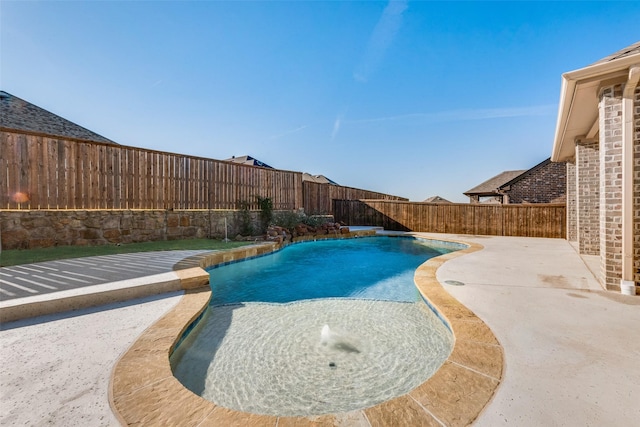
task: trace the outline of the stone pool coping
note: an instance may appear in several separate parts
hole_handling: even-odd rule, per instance
[[[401,425],[424,426],[454,426],[471,424],[492,398],[503,377],[504,356],[502,347],[486,324],[447,292],[436,279],[436,270],[446,261],[482,249],[483,245],[447,239],[440,240],[464,244],[467,248],[429,259],[415,271],[415,283],[421,294],[449,325],[455,337],[454,347],[449,357],[434,375],[409,393],[371,407],[346,413],[299,417],[286,417],[250,414],[222,407],[204,399],[188,390],[173,376],[168,358],[186,328],[206,309],[211,293],[209,287],[202,287],[201,282],[208,283],[207,267],[265,254],[280,249],[276,244],[269,244],[237,248],[229,251],[210,253],[199,262],[201,266],[180,271],[187,290],[178,305],[145,331],[114,365],[110,381],[109,399],[112,410],[122,425],[183,425],[206,426],[210,425],[301,426],[380,426]],[[405,233],[412,236],[433,240],[418,233]]]

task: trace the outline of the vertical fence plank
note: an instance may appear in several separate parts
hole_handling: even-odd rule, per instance
[[[88,193],[90,185],[90,176],[89,153],[88,154],[89,144],[85,143],[80,143],[77,148],[77,165],[76,169],[77,191],[75,203],[78,209],[86,209],[88,202]]]
[[[7,196],[6,205],[7,209],[17,209],[19,208],[16,197],[16,193],[20,192],[18,179],[20,166],[19,165],[18,135],[7,135],[7,138],[2,140],[4,146],[1,154],[4,159],[4,163],[7,170],[6,173],[6,191],[2,192]]]
[[[161,207],[163,209],[167,209],[171,207],[170,197],[171,179],[169,171],[170,165],[170,156],[162,156],[161,172],[162,174],[162,192],[161,196],[162,200]]]
[[[39,157],[37,160],[38,186],[37,190],[39,199],[39,209],[49,209],[49,185],[48,181],[49,173],[49,166],[47,161],[48,157],[48,147],[46,143],[46,139],[40,136],[36,138],[36,142],[39,146]]]
[[[160,159],[161,153],[155,152],[150,152],[148,158],[148,160],[151,164],[150,168],[151,172],[150,179],[150,200],[152,209],[157,209],[161,208],[159,195],[160,189],[160,181],[161,177],[159,168],[160,166]]]
[[[40,184],[41,177],[40,172],[40,168],[43,151],[41,141],[42,137],[28,136],[28,161],[27,170],[29,174],[29,200],[28,205],[29,209],[41,209]]]
[[[57,150],[57,157],[56,161],[57,173],[57,186],[58,208],[63,209],[68,209],[67,198],[68,192],[69,190],[67,174],[66,144],[64,140],[59,139],[56,140]]]
[[[30,205],[31,189],[30,176],[28,167],[29,161],[28,139],[25,136],[18,138],[17,157],[18,167],[17,186],[21,194],[17,196],[16,200],[17,200],[20,209],[29,209]]]
[[[123,175],[126,179],[125,206],[126,209],[133,209],[135,205],[134,204],[133,192],[134,180],[135,175],[134,172],[134,161],[131,149],[125,149],[123,153],[124,154],[123,163],[124,170],[123,171]]]
[[[123,197],[124,191],[122,177],[121,173],[122,163],[122,156],[123,150],[119,149],[113,149],[112,152],[113,176],[114,195],[113,208],[116,209],[123,209]]]
[[[0,132],[0,144],[2,148],[0,151],[0,209],[9,209],[10,207],[11,190],[8,179],[9,171],[9,157],[11,154],[10,142],[8,142],[14,138],[10,133]]]
[[[104,146],[104,166],[103,170],[104,172],[104,180],[103,184],[105,199],[104,209],[114,209],[114,176],[113,172],[114,168],[113,163],[113,158],[112,147],[108,146]]]

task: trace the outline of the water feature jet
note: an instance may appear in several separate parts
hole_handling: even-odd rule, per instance
[[[349,353],[360,353],[360,351],[357,347],[355,343],[343,334],[335,332],[330,329],[329,325],[325,324],[322,329],[321,334],[321,344],[337,350]]]

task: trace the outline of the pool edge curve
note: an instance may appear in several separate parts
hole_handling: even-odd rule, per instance
[[[371,407],[344,413],[315,416],[283,417],[245,413],[221,407],[189,391],[173,376],[168,357],[186,329],[207,307],[212,291],[202,285],[206,267],[253,257],[279,250],[281,246],[274,244],[253,245],[222,252],[213,252],[202,259],[199,267],[177,272],[183,278],[185,293],[177,305],[146,330],[119,359],[112,369],[109,387],[109,403],[116,417],[124,425],[200,425],[313,426],[438,425],[469,425],[475,420],[492,398],[502,379],[504,360],[503,349],[494,335],[484,322],[447,292],[437,280],[436,271],[446,261],[483,249],[483,245],[439,237],[437,240],[464,244],[466,248],[430,259],[418,267],[414,276],[416,286],[423,297],[450,327],[455,337],[453,350],[442,366],[426,381],[408,393]],[[433,240],[433,237],[420,233],[405,233],[412,236]]]

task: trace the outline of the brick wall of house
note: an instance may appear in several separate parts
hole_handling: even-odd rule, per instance
[[[577,220],[576,197],[576,173],[575,160],[571,162],[566,162],[566,198],[567,220],[567,240],[574,242],[577,241]]]
[[[600,133],[600,228],[601,282],[607,289],[614,290],[619,289],[622,269],[622,127],[622,98],[623,84],[605,87],[601,90],[599,107]]]
[[[599,206],[600,200],[599,193],[600,189],[599,184],[599,176],[600,174],[598,141],[578,141],[576,144],[576,171],[577,188],[576,195],[577,239],[580,253],[588,255],[598,255],[600,250],[599,217]]]
[[[634,140],[634,169],[633,173],[634,177],[634,198],[633,207],[634,213],[634,263],[635,279],[636,285],[640,283],[640,87],[637,87],[635,92],[634,111],[634,121],[635,125]]]
[[[510,186],[510,188],[504,192],[508,197],[509,203],[549,203],[553,202],[564,201],[566,190],[566,167],[564,163],[558,163],[550,162],[528,172],[521,178]]]

